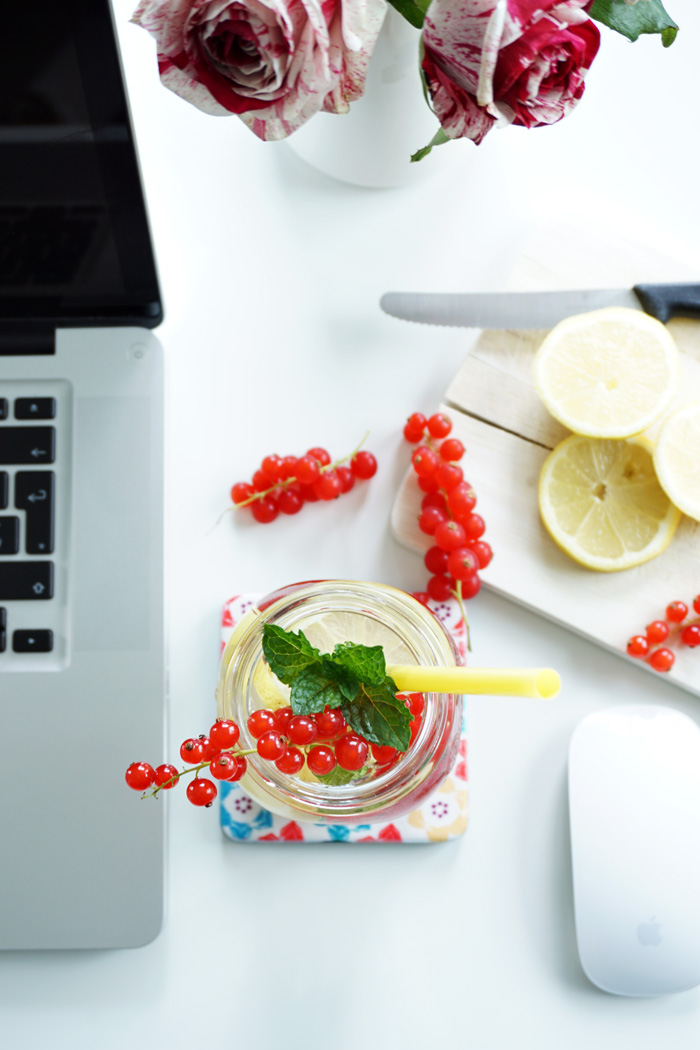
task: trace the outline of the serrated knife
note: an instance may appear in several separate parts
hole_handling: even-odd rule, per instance
[[[419,323],[485,329],[548,329],[569,316],[612,306],[633,308],[644,311],[664,323],[676,316],[700,319],[700,284],[641,284],[629,289],[617,289],[498,293],[419,293],[387,292],[380,299],[381,310],[393,317]]]

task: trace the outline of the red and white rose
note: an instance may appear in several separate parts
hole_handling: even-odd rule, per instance
[[[217,115],[237,114],[262,140],[286,138],[320,110],[335,113],[347,112],[350,103],[362,95],[370,58],[386,12],[386,0],[141,0],[131,20],[149,31],[157,40],[159,71],[163,84],[205,112]]]
[[[422,68],[435,112],[448,138],[466,137],[479,143],[495,124],[515,124],[531,127],[555,123],[569,113],[583,95],[585,75],[598,50],[600,38],[598,27],[586,16],[590,0],[433,0],[428,10],[423,31],[424,54]]]

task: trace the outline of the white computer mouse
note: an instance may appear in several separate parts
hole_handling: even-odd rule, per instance
[[[569,751],[569,793],[576,933],[581,963],[588,978],[602,990],[619,995],[652,996],[683,991],[700,984],[700,730],[694,721],[676,710],[656,706],[626,705],[612,707],[586,717],[574,731]]]

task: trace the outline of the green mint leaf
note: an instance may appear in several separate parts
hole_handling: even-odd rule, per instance
[[[416,151],[410,158],[410,162],[413,163],[423,160],[431,151],[433,147],[452,141],[440,127],[429,143],[424,147]]]
[[[272,672],[284,684],[291,685],[304,670],[320,663],[321,655],[308,641],[302,632],[295,634],[275,625],[265,624],[263,630],[263,652]]]
[[[380,684],[386,678],[386,665],[382,646],[374,646],[370,647],[350,642],[337,644],[330,659],[337,665],[353,675],[357,681],[372,684]]]
[[[332,786],[341,786],[351,782],[364,776],[369,770],[369,764],[365,764],[360,770],[354,771],[347,770],[337,764],[332,772],[326,775],[317,777],[320,781]]]
[[[625,3],[624,0],[595,0],[588,13],[594,19],[625,36],[632,41],[636,41],[641,34],[660,34],[663,46],[668,47],[673,43],[679,28],[663,7],[661,0],[639,0],[634,4]]]
[[[344,699],[351,701],[355,699],[359,688],[360,682],[358,678],[347,668],[335,661],[333,655],[324,655],[321,660],[321,670],[328,678],[336,683]]]
[[[295,678],[292,684],[290,702],[294,715],[308,715],[324,711],[326,704],[331,708],[338,708],[345,699],[341,693],[337,682],[318,668],[308,667]]]
[[[353,703],[343,703],[340,707],[346,720],[355,731],[370,741],[380,746],[391,746],[403,752],[407,751],[410,741],[410,724],[412,716],[404,701],[396,696],[396,685],[388,676],[383,683],[376,685],[364,683],[360,685],[357,698]]]
[[[421,29],[423,25],[426,13],[430,4],[431,0],[388,0],[392,7],[407,20],[410,24],[416,28]]]

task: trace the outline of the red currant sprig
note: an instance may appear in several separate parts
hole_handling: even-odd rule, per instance
[[[260,523],[270,523],[281,513],[294,516],[301,510],[305,502],[331,501],[353,489],[356,480],[368,480],[377,472],[377,461],[372,453],[361,449],[366,436],[352,453],[333,462],[326,449],[319,447],[310,448],[302,457],[270,455],[263,459],[251,482],[238,482],[231,488],[232,510],[250,507],[253,517]]]
[[[462,468],[456,464],[464,457],[465,449],[461,441],[450,436],[453,424],[447,415],[439,413],[427,418],[421,413],[413,413],[406,422],[403,433],[407,441],[418,446],[412,453],[412,464],[420,489],[425,493],[418,522],[421,531],[434,537],[435,545],[429,548],[424,557],[425,566],[431,574],[425,592],[416,592],[413,596],[422,601],[444,601],[453,596],[459,603],[466,627],[468,644],[470,649],[469,628],[463,602],[477,596],[481,585],[479,572],[488,566],[493,555],[490,545],[481,539],[486,529],[483,518],[474,512],[478,497],[464,478]]]
[[[689,607],[683,601],[673,601],[665,609],[665,619],[655,620],[648,624],[644,634],[634,635],[627,641],[626,652],[634,658],[643,659],[655,670],[661,673],[669,672],[675,663],[675,654],[665,643],[675,641],[690,648],[700,646],[700,594],[692,601],[692,608],[697,618],[689,619]]]

